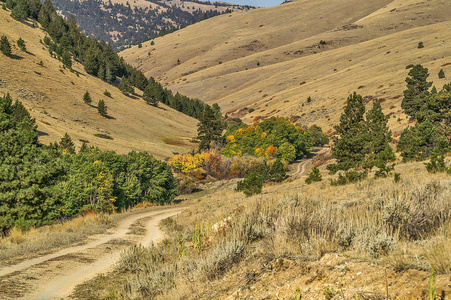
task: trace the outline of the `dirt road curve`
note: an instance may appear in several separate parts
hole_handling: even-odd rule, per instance
[[[180,213],[185,208],[173,208],[148,212],[131,216],[121,221],[113,233],[101,236],[86,244],[67,248],[51,254],[25,261],[18,264],[0,269],[0,299],[63,299],[68,297],[76,286],[102,273],[108,272],[119,259],[121,250],[136,240],[144,245],[159,242],[165,235],[158,229],[158,223],[163,219]],[[135,222],[146,220],[145,225],[146,232],[144,236],[140,236],[138,240],[128,233],[131,227]]]

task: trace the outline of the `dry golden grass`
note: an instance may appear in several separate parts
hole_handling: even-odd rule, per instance
[[[385,293],[385,283],[390,281],[390,294],[402,299],[416,299],[427,286],[427,273],[432,265],[439,273],[437,286],[448,293],[447,282],[450,273],[451,177],[445,174],[427,174],[423,163],[399,164],[395,171],[401,173],[401,183],[395,184],[392,177],[378,180],[370,178],[356,184],[335,187],[329,184],[331,177],[323,171],[323,181],[306,186],[303,178],[264,187],[262,194],[246,198],[240,193],[232,191],[237,181],[223,181],[207,186],[212,191],[198,199],[185,200],[190,207],[184,213],[163,222],[170,237],[160,245],[149,249],[132,249],[125,251],[121,269],[110,275],[114,280],[114,287],[101,278],[87,284],[96,298],[108,294],[120,299],[147,297],[162,299],[182,299],[227,298],[238,293],[242,297],[252,296],[261,299],[277,292],[280,298],[286,299],[292,296],[296,287],[300,287],[307,297],[318,299],[327,287],[341,291],[347,297],[354,297],[356,293]],[[142,252],[149,257],[137,265],[130,258]],[[126,280],[128,284],[123,288],[118,287]],[[212,230],[198,231],[206,226]],[[95,289],[96,283],[101,283],[101,288]]]
[[[400,131],[407,121],[400,107],[407,72],[404,68],[409,64],[422,64],[430,70],[430,78],[439,89],[448,79],[439,79],[437,74],[442,67],[446,74],[451,73],[451,59],[449,48],[451,18],[448,12],[451,8],[449,1],[439,0],[424,2],[420,0],[382,0],[367,2],[343,0],[335,1],[300,0],[278,6],[216,17],[199,23],[155,40],[155,46],[145,43],[141,49],[134,47],[121,53],[127,61],[165,83],[172,89],[211,103],[218,102],[225,112],[235,112],[246,107],[255,109],[254,113],[235,114],[250,122],[257,116],[281,115],[286,116],[298,115],[303,124],[318,124],[327,129],[337,122],[346,98],[352,91],[384,99],[382,105],[384,112],[395,114],[388,124],[396,131]],[[417,49],[418,41],[423,41],[425,48]],[[327,41],[327,45],[319,47],[320,40]],[[314,100],[308,105],[306,100],[310,95]]]
[[[147,104],[139,96],[127,97],[116,88],[86,73],[82,65],[74,62],[74,73],[62,68],[62,64],[57,59],[51,58],[46,47],[40,42],[45,36],[44,31],[16,21],[11,18],[8,11],[0,10],[0,24],[2,31],[8,38],[11,44],[15,45],[20,36],[25,40],[28,53],[20,51],[17,46],[13,46],[13,59],[0,54],[0,93],[10,93],[14,100],[20,100],[30,111],[37,122],[41,142],[46,143],[59,141],[66,131],[72,138],[77,148],[83,143],[79,140],[88,140],[90,144],[106,150],[114,150],[120,153],[126,153],[132,150],[147,151],[160,158],[172,156],[174,152],[187,152],[197,146],[189,142],[196,134],[196,120],[163,105],[157,108]],[[96,106],[100,99],[104,100],[108,108],[108,114],[112,117],[107,119],[98,114]],[[88,90],[93,100],[92,106],[83,104],[82,96]],[[93,135],[99,133],[109,134],[114,140],[102,139]],[[112,98],[102,95],[106,89],[111,93]],[[166,139],[177,140],[177,143],[165,143]],[[43,66],[38,65],[42,60]]]
[[[115,216],[114,218],[106,215],[99,215],[94,213],[90,213],[83,216],[78,217],[63,223],[36,228],[32,228],[28,231],[24,232],[17,228],[13,228],[9,236],[0,239],[0,256],[3,264],[11,260],[16,261],[22,257],[32,254],[35,255],[42,251],[46,251],[71,244],[82,240],[91,235],[104,232],[107,228],[112,227],[119,218]]]

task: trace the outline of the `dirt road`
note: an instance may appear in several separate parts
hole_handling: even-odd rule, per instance
[[[108,272],[119,259],[121,250],[136,242],[146,245],[158,242],[165,236],[158,227],[159,221],[179,213],[185,208],[172,208],[163,210],[148,212],[131,216],[121,221],[113,233],[106,235],[101,235],[92,241],[83,245],[66,248],[57,252],[25,261],[18,264],[0,269],[0,299],[63,299],[68,297],[76,286],[102,273]],[[138,222],[145,224],[145,235],[140,237],[129,233],[131,226]]]

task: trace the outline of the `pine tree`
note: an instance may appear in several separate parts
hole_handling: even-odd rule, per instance
[[[17,41],[17,44],[20,49],[25,52],[26,52],[26,45],[24,40],[20,37]]]
[[[153,93],[151,85],[149,83],[144,90],[143,94],[143,98],[147,103],[151,104],[156,107],[157,105],[158,107],[158,101],[153,95]]]
[[[90,95],[88,91],[86,91],[83,97],[83,101],[87,104],[91,104],[92,102],[91,96]]]
[[[71,56],[68,51],[64,51],[62,57],[62,62],[64,66],[70,69],[72,68],[72,61]]]
[[[445,78],[445,74],[443,70],[444,69],[440,69],[439,74],[438,72],[438,76],[440,79]]]
[[[432,86],[432,82],[427,82],[427,77],[429,76],[428,69],[420,65],[415,65],[408,73],[409,77],[406,78],[407,88],[404,92],[404,97],[402,101],[401,106],[410,117],[416,117],[416,114],[419,112],[425,101],[424,100],[427,95],[429,95],[428,89]]]
[[[210,149],[212,142],[216,142],[220,143],[222,139],[223,124],[222,124],[221,120],[218,120],[214,111],[211,107],[207,105],[204,110],[203,115],[200,120],[197,131],[198,131],[198,135],[197,139],[199,140],[199,151],[206,150]]]
[[[348,97],[345,109],[340,118],[340,123],[334,127],[338,136],[333,138],[334,145],[332,148],[332,156],[337,159],[336,164],[330,164],[327,168],[333,172],[340,170],[346,171],[352,168],[356,168],[362,165],[364,158],[368,151],[366,143],[367,136],[361,133],[365,126],[364,118],[365,108],[362,97],[354,92]]]
[[[61,150],[63,150],[63,153],[71,154],[75,154],[75,146],[71,138],[68,134],[67,131],[64,136],[62,138],[58,145]]]
[[[4,35],[3,35],[0,40],[0,50],[4,55],[9,56],[10,56],[12,52],[10,43],[9,42],[8,38]]]
[[[99,114],[104,117],[107,117],[108,113],[107,112],[107,106],[105,104],[104,100],[99,100],[97,109],[98,109]]]
[[[121,79],[120,83],[119,83],[118,87],[121,92],[126,95],[132,94],[134,93],[134,89],[130,84],[129,80],[124,76]]]
[[[375,166],[387,172],[387,162],[395,159],[395,154],[389,144],[392,139],[392,135],[387,124],[388,120],[388,116],[385,116],[382,111],[382,107],[378,101],[374,101],[372,109],[367,112],[366,117],[366,136],[367,155],[363,164],[368,170]]]
[[[285,179],[286,173],[285,168],[281,160],[280,159],[276,159],[276,160],[272,165],[269,172],[269,179],[270,181],[279,182],[283,181]]]
[[[310,184],[314,182],[317,182],[322,181],[322,176],[318,168],[316,167],[314,167],[309,174],[310,175],[306,178],[305,183]]]
[[[248,197],[252,195],[261,193],[262,191],[263,181],[262,176],[261,176],[254,171],[252,171],[245,176],[244,180],[238,182],[236,190],[241,191]]]

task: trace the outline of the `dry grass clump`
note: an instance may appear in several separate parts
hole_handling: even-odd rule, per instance
[[[32,228],[28,231],[24,232],[16,228],[12,229],[10,235],[0,240],[0,257],[3,262],[17,256],[48,250],[80,241],[90,235],[103,232],[114,225],[114,221],[112,217],[107,215],[101,214],[89,213],[82,216],[78,217],[66,222],[37,228]]]

